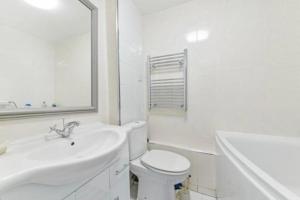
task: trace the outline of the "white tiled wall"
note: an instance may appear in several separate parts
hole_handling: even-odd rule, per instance
[[[145,111],[144,106],[144,82],[145,84],[144,75],[144,65],[142,42],[143,44],[142,33],[142,17],[139,11],[131,0],[119,0],[119,53],[120,71],[121,93],[121,120],[122,124],[135,120],[139,120],[144,119],[144,115]]]
[[[156,13],[144,16],[144,46],[146,55],[157,55],[176,52],[188,47],[189,56],[188,73],[188,113],[183,116],[176,116],[149,114],[149,125],[152,140],[185,146],[208,151],[214,151],[214,135],[216,130],[224,130],[261,133],[266,134],[299,136],[300,108],[299,104],[300,96],[300,47],[300,28],[299,24],[300,16],[300,2],[291,0],[253,0],[249,1],[229,0],[193,0],[187,3]]]
[[[144,16],[144,46],[146,55],[156,55],[172,53],[181,51],[186,48],[188,49],[188,112],[184,115],[179,116],[165,115],[158,115],[154,113],[150,113],[149,118],[150,135],[152,140],[179,145],[191,148],[200,149],[204,151],[213,151],[213,142],[212,138],[215,128],[215,112],[216,108],[215,101],[215,93],[216,87],[215,76],[216,67],[218,60],[216,39],[214,35],[218,33],[216,29],[218,26],[220,16],[225,1],[214,0],[210,1],[202,0],[196,0],[156,13]]]
[[[144,16],[144,49],[146,55],[157,55],[181,51],[186,47],[188,51],[188,112],[184,115],[157,114],[152,112],[149,116],[150,139],[159,143],[176,145],[208,152],[214,152],[214,136],[216,130],[224,130],[261,133],[266,134],[299,136],[300,106],[300,25],[300,2],[291,0],[253,0],[249,1],[229,0],[192,0],[187,3],[156,13]],[[193,187],[198,187],[198,191],[207,188],[214,188],[214,182],[210,180],[214,173],[206,173],[214,169],[214,163],[209,161],[207,157],[200,154],[191,157],[189,152],[186,156],[192,160]]]

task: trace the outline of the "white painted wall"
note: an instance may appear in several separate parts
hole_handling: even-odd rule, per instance
[[[0,89],[1,93],[0,98],[0,102],[15,101],[20,108],[29,103],[36,107],[40,107],[43,101],[54,103],[54,77],[55,73],[54,68],[55,51],[52,44],[44,40],[27,33],[4,25],[0,25],[0,42],[1,46],[0,51]]]
[[[55,102],[59,106],[87,106],[91,106],[91,32],[82,35],[74,36],[64,40],[60,41],[55,44],[55,86]]]
[[[108,84],[107,67],[108,69],[107,60],[107,54],[106,50],[108,45],[106,38],[107,37],[105,29],[106,25],[105,0],[91,0],[99,9],[99,52],[98,57],[99,55],[99,98],[99,112],[97,113],[84,114],[70,115],[63,115],[47,117],[32,118],[24,119],[8,120],[4,120],[0,121],[0,142],[7,140],[12,141],[16,139],[33,135],[42,134],[46,134],[49,129],[49,125],[53,125],[55,123],[59,123],[60,118],[64,117],[68,120],[80,120],[83,124],[90,123],[97,121],[107,122],[108,118],[108,110],[110,106],[108,96]]]
[[[142,46],[143,42],[142,33],[142,17],[140,12],[135,5],[132,0],[119,0],[119,60],[120,64],[121,100],[121,120],[122,124],[128,123],[128,122],[136,120],[141,120],[145,118],[145,106],[144,99],[145,75],[144,71],[145,61],[143,58],[143,50]]]

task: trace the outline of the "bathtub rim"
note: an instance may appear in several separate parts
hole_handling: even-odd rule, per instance
[[[253,138],[253,137],[257,138],[266,139],[270,138],[273,140],[283,139],[286,141],[291,141],[286,137],[274,136],[270,136],[255,134],[250,134],[238,132],[217,131],[216,138],[216,144],[224,154],[237,168],[255,187],[270,199],[274,200],[278,200],[278,198],[288,200],[300,200],[300,197],[293,192],[288,189],[273,178],[257,166],[245,156],[234,147],[228,140],[229,137],[241,138]],[[217,151],[217,156],[219,156],[218,153]]]

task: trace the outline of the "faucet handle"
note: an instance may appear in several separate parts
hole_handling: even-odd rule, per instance
[[[80,126],[80,122],[78,121],[72,121],[68,123],[64,126],[68,126],[66,127],[71,126]]]
[[[80,121],[74,121],[74,122],[76,126],[80,126],[81,122],[80,124]]]
[[[57,124],[54,125],[49,127],[50,131],[49,129],[49,133],[54,132],[52,131],[56,131],[57,127]]]

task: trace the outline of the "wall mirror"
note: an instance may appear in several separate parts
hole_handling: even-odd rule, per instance
[[[2,0],[0,9],[0,118],[5,118],[38,115],[81,112],[97,112],[97,10],[97,9],[92,3],[87,0]]]

